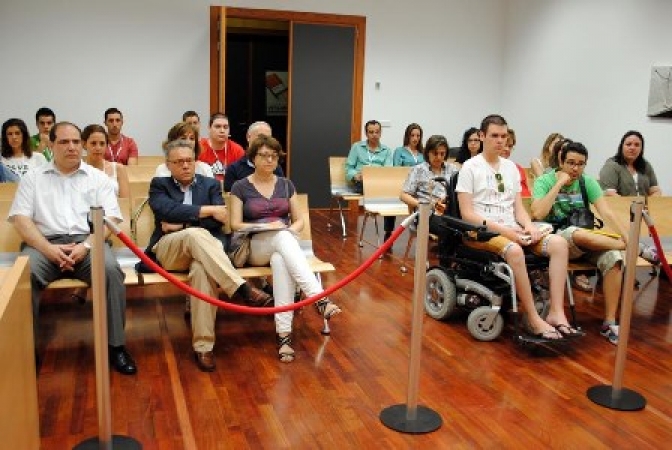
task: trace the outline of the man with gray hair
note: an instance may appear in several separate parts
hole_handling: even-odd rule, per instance
[[[149,190],[149,204],[155,216],[155,228],[145,253],[168,271],[189,271],[189,283],[199,291],[211,297],[217,297],[217,285],[230,297],[237,297],[256,306],[266,306],[273,300],[271,296],[249,285],[235,270],[225,252],[228,245],[222,226],[229,218],[223,200],[219,181],[195,173],[195,157],[193,144],[185,139],[168,142],[165,148],[166,160],[171,176],[152,178]],[[191,306],[192,344],[196,363],[201,371],[209,372],[215,370],[215,359],[213,353],[217,307],[191,296]]]
[[[252,162],[245,156],[229,166],[224,183],[224,191],[229,192],[236,181],[246,178],[253,173],[255,168]],[[249,127],[246,135],[248,146],[254,139],[260,135],[272,136],[272,131],[270,125],[263,121],[258,121],[251,124]],[[284,173],[279,164],[274,173],[280,177],[284,177]]]

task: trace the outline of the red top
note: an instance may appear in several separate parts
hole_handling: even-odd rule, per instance
[[[134,139],[126,136],[122,134],[120,139],[117,143],[108,145],[103,158],[108,161],[121,163],[127,166],[129,157],[138,157],[138,149]]]
[[[216,179],[223,181],[227,167],[242,158],[245,154],[244,148],[229,138],[224,147],[215,151],[211,146],[208,138],[201,138],[199,142],[200,144],[200,153],[198,160],[203,162],[211,166]]]
[[[527,182],[527,174],[525,168],[524,168],[520,165],[516,163],[515,163],[518,170],[520,174],[521,182],[521,197],[531,197],[531,193]]]

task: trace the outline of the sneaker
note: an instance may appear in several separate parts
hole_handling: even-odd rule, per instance
[[[652,246],[641,243],[639,243],[639,256],[650,263],[656,265],[660,262],[658,257],[656,248]]]
[[[608,341],[612,344],[617,345],[619,338],[619,326],[616,324],[608,324],[604,323],[600,330],[600,334],[605,337],[606,337]]]

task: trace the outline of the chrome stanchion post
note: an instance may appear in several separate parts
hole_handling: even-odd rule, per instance
[[[93,243],[91,251],[91,283],[93,302],[94,348],[95,354],[97,405],[99,430],[98,437],[89,438],[76,445],[73,450],[104,449],[109,450],[116,449],[133,450],[142,448],[141,444],[132,438],[124,436],[112,435],[111,412],[111,403],[109,379],[108,337],[105,268],[105,227],[103,217],[104,212],[102,207],[94,206],[91,210],[93,226]]]
[[[422,334],[422,323],[424,315],[424,300],[426,293],[426,271],[427,251],[429,232],[429,222],[430,204],[422,201],[419,206],[419,222],[417,231],[413,305],[409,369],[409,378],[406,404],[394,405],[384,409],[379,416],[384,425],[397,431],[408,433],[426,433],[438,429],[442,423],[441,417],[434,411],[424,406],[418,404],[419,377]]]
[[[621,309],[619,329],[619,340],[617,348],[613,380],[613,385],[599,385],[589,388],[587,392],[588,398],[597,404],[613,409],[625,411],[642,410],[646,404],[645,398],[637,392],[622,387],[627,350],[634,293],[634,286],[640,229],[644,204],[640,199],[632,203],[630,211],[631,222],[625,261],[625,274],[621,292]]]

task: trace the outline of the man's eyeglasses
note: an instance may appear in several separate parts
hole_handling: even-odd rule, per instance
[[[565,165],[566,165],[571,168],[575,168],[575,167],[579,168],[583,168],[586,166],[586,162],[585,161],[575,162],[577,161],[567,160],[569,161],[565,161]]]
[[[503,182],[503,178],[501,174],[499,173],[495,173],[495,178],[497,182],[497,188],[498,192],[502,193],[505,192],[505,186]]]
[[[170,163],[176,165],[192,164],[195,160],[192,158],[186,158],[184,159],[178,159],[170,161],[167,161]]]

